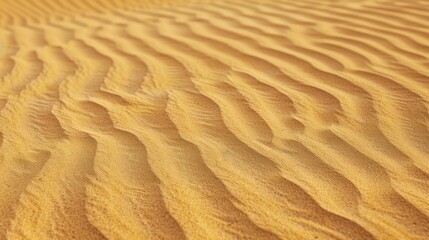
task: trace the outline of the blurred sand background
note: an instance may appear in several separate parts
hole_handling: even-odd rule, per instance
[[[193,0],[0,0],[0,239],[340,239],[429,239],[429,1],[382,0]]]

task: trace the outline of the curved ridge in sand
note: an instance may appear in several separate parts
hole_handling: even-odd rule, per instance
[[[203,4],[166,1],[51,1],[23,1],[1,0],[0,104],[0,237],[8,239],[291,239],[427,239],[429,235],[429,120],[429,4],[425,1],[207,1]]]

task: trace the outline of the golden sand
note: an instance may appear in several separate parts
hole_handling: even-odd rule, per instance
[[[429,1],[377,0],[191,0],[0,0],[0,239],[292,239],[384,239],[388,240],[429,239]]]

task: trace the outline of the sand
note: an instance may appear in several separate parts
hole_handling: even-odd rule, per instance
[[[376,0],[206,0],[202,1],[168,0],[0,0],[0,239],[360,239],[429,239],[429,1]]]

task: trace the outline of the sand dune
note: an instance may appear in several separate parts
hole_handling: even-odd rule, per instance
[[[111,0],[107,1],[59,0],[0,0],[0,210],[0,239],[366,239],[429,239],[429,1],[328,0],[324,1],[260,0],[197,1],[165,0]]]

